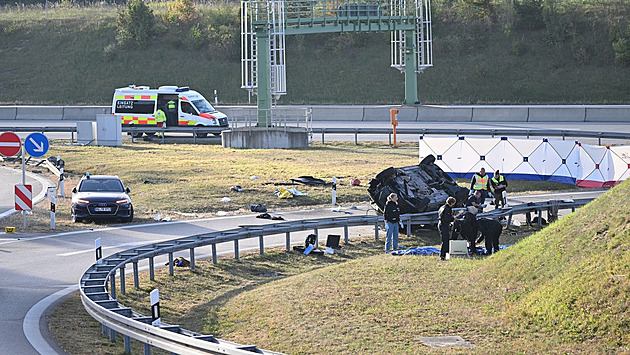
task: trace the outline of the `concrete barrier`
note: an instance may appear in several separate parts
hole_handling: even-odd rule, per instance
[[[242,127],[224,131],[221,133],[222,137],[222,147],[227,148],[272,149],[302,148],[308,146],[308,134],[305,128],[295,128],[297,127],[284,128]]]
[[[524,106],[492,106],[482,107],[476,106],[472,108],[472,117],[471,121],[476,122],[527,122],[528,116],[528,107]]]
[[[312,106],[312,121],[363,121],[363,114],[364,106]]]
[[[590,107],[586,107],[586,115],[585,122],[630,122],[630,106],[596,106]]]
[[[41,120],[45,121],[54,120],[63,120],[63,112],[64,110],[62,106],[55,106],[51,107],[41,106],[17,106],[17,110],[16,117],[17,120]]]
[[[417,118],[417,107],[391,106],[381,106],[369,107],[369,106],[364,108],[364,112],[363,121],[378,122],[390,122],[390,109],[398,109],[399,111],[397,118],[399,122],[415,122]]]
[[[17,107],[15,106],[3,106],[5,107],[0,106],[0,120],[14,120],[16,119],[17,111]]]
[[[417,122],[468,122],[472,121],[472,107],[468,106],[420,106],[418,109]]]
[[[111,114],[111,107],[95,106],[68,106],[63,108],[63,120],[78,121],[96,120],[96,115]]]
[[[585,113],[586,109],[585,106],[529,106],[529,113],[528,122],[585,122]]]

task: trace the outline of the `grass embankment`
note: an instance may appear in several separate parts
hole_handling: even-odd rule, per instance
[[[109,105],[115,88],[131,85],[187,85],[203,94],[212,101],[213,91],[218,90],[219,104],[242,104],[248,102],[248,93],[241,88],[239,9],[237,4],[206,5],[197,3],[198,19],[191,23],[169,23],[164,21],[164,2],[150,2],[156,21],[156,34],[145,48],[121,48],[116,41],[116,15],[124,7],[103,3],[81,7],[65,0],[45,11],[43,6],[7,6],[0,8],[0,54],[2,85],[0,89],[0,104],[86,104]],[[466,14],[466,9],[473,5],[441,1],[433,2],[433,67],[423,72],[418,81],[419,101],[426,104],[605,104],[630,102],[630,66],[616,63],[610,37],[613,32],[625,31],[628,14],[627,0],[601,2],[564,0],[553,4],[555,8],[542,26],[530,30],[531,21],[525,19],[523,26],[515,25],[514,2],[499,0],[495,6],[504,10],[499,19],[483,20]],[[280,104],[399,104],[405,99],[404,75],[390,67],[390,33],[384,32],[286,36],[287,94],[281,98]],[[220,38],[214,38],[218,30],[227,30]],[[218,8],[220,15],[211,15]]]

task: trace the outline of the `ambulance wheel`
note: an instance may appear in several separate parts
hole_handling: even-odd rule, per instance
[[[207,137],[207,133],[205,132],[197,132],[196,135],[197,138],[205,138]]]

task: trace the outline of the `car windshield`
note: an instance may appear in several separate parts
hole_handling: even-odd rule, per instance
[[[200,100],[196,100],[192,101],[192,104],[196,107],[200,114],[201,113],[210,113],[216,111],[215,109],[207,100],[203,99],[198,99]]]
[[[82,181],[78,191],[83,192],[123,192],[124,190],[123,186],[121,181],[116,179],[87,179]]]

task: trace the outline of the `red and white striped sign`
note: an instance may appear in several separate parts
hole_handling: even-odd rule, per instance
[[[15,185],[15,210],[25,210],[29,211],[32,210],[32,185]]]

